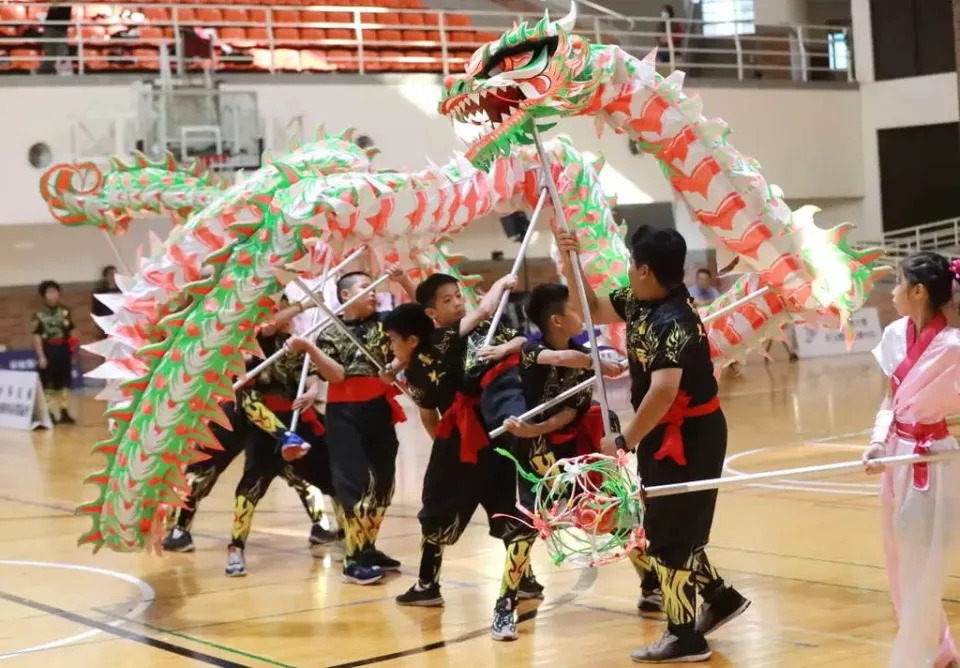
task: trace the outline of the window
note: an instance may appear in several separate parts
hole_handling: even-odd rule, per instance
[[[834,70],[847,71],[849,64],[849,58],[848,45],[846,39],[846,34],[842,32],[837,32],[828,34],[829,65],[830,69]]]
[[[754,14],[754,0],[699,0],[702,5],[703,34],[719,36],[738,34],[751,34],[755,33]]]

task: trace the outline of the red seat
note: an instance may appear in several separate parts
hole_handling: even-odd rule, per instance
[[[403,35],[401,31],[395,30],[375,30],[374,40],[377,42],[401,42],[403,39]],[[390,44],[385,44],[385,46],[390,46]]]
[[[26,20],[26,10],[24,6],[5,4],[0,6],[0,22],[21,21]],[[25,25],[5,25],[0,27],[0,35],[7,36],[18,36],[27,26]]]
[[[275,9],[272,14],[274,26],[295,27],[299,27],[301,20],[300,10],[280,9]]]
[[[327,38],[327,34],[326,30],[319,28],[301,28],[300,33],[301,39],[306,42],[318,42]]]
[[[448,33],[451,43],[472,43],[476,42],[476,33],[469,31],[452,31]]]
[[[17,48],[10,51],[10,56],[12,60],[10,68],[14,70],[29,71],[33,70],[39,67],[38,51],[27,48]]]
[[[353,71],[357,70],[356,52],[344,49],[332,49],[327,51],[329,64],[338,70]]]
[[[196,21],[196,12],[192,8],[178,7],[176,8],[178,20],[181,23],[190,23]]]

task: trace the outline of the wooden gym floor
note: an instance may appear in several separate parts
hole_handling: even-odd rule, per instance
[[[101,464],[87,452],[104,433],[97,403],[84,397],[78,425],[48,433],[0,432],[0,657],[12,666],[310,666],[343,668],[357,666],[628,666],[630,650],[658,638],[663,623],[637,617],[638,582],[628,562],[593,570],[551,567],[541,546],[535,553],[536,572],[548,591],[541,605],[521,604],[520,640],[497,644],[488,638],[488,625],[501,571],[502,546],[486,536],[483,517],[477,516],[459,544],[446,552],[443,574],[444,609],[402,609],[392,599],[411,584],[417,566],[419,530],[415,516],[429,443],[418,425],[403,427],[396,502],[385,523],[379,546],[404,562],[403,574],[369,587],[343,585],[331,557],[313,559],[307,547],[308,522],[293,492],[277,481],[258,509],[247,553],[249,576],[230,580],[223,573],[234,487],[242,464],[235,463],[200,509],[195,528],[196,554],[153,556],[104,553],[94,556],[74,544],[88,520],[72,516],[73,507],[93,494],[80,480]],[[729,490],[721,494],[711,552],[714,563],[754,604],[747,614],[712,637],[713,666],[882,666],[896,628],[882,565],[875,480],[857,473]],[[795,363],[751,363],[740,378],[725,379],[722,394],[730,425],[729,470],[746,472],[859,458],[884,386],[869,355]],[[955,561],[944,604],[955,626],[960,622],[960,563]]]

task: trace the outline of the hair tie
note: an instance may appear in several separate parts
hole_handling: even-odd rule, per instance
[[[950,269],[953,275],[954,280],[960,283],[960,258],[954,258],[950,263]]]

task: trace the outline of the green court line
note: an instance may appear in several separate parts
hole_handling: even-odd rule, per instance
[[[144,621],[132,619],[111,613],[101,609],[93,608],[102,614],[147,628],[154,631],[168,634],[172,636],[205,646],[259,661],[282,668],[299,668],[296,666],[234,648],[209,641],[187,634],[170,629],[154,625]]]

